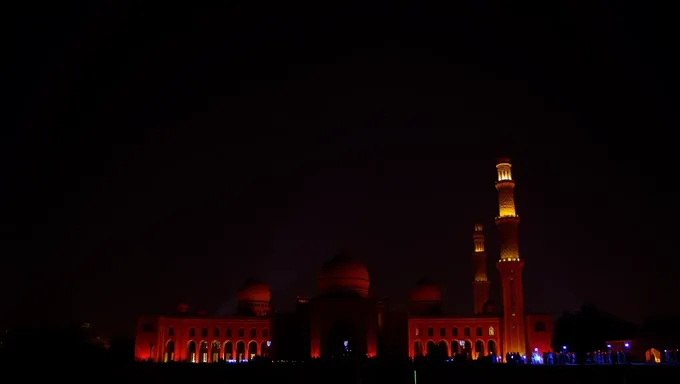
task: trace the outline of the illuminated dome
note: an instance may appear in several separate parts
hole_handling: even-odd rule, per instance
[[[321,294],[334,293],[355,293],[362,297],[367,297],[370,284],[369,275],[366,267],[362,264],[344,253],[340,253],[322,266],[321,272],[317,280],[319,290]]]
[[[410,300],[413,302],[437,302],[441,301],[441,291],[438,285],[432,280],[425,278],[421,278],[416,284],[416,285],[410,294]]]
[[[182,313],[187,313],[189,310],[189,306],[185,303],[181,303],[177,306],[176,310],[177,312]]]
[[[271,298],[271,293],[269,288],[267,284],[260,282],[253,278],[249,278],[239,292],[237,294],[237,300],[241,302],[263,302],[268,303]]]

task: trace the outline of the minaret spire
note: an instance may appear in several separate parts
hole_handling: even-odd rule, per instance
[[[483,227],[480,223],[474,226],[473,241],[474,246],[473,259],[474,270],[473,291],[474,313],[477,314],[482,314],[484,311],[484,306],[489,300],[490,283],[487,277],[487,259],[485,249]]]
[[[498,192],[499,210],[499,215],[495,220],[499,232],[500,242],[500,258],[497,264],[501,279],[503,310],[503,345],[506,350],[502,353],[517,352],[521,354],[527,354],[523,299],[522,274],[524,262],[520,257],[518,243],[518,231],[519,217],[516,213],[514,197],[515,182],[512,178],[510,158],[500,158],[497,163],[496,167],[498,175],[496,186]]]

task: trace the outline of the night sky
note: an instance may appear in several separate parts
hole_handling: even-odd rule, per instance
[[[3,322],[42,320],[48,323],[89,321],[113,332],[129,332],[137,314],[172,311],[180,301],[221,315],[234,310],[236,289],[251,275],[271,284],[275,307],[291,311],[297,295],[313,295],[320,266],[343,248],[368,266],[374,295],[389,296],[392,309],[405,310],[408,291],[425,275],[441,283],[447,311],[463,314],[472,312],[472,231],[475,221],[485,225],[493,290],[498,298],[495,168],[496,157],[511,156],[520,224],[520,251],[525,260],[526,311],[560,313],[588,302],[633,321],[664,312],[680,314],[677,302],[678,263],[675,134],[678,125],[675,24],[670,11],[596,1],[498,2],[477,0],[449,2],[456,5],[397,5],[394,1],[344,2],[335,7],[326,2],[193,2],[184,4],[119,1],[64,2],[7,15],[10,57],[2,74],[5,96],[2,147],[2,283]]]

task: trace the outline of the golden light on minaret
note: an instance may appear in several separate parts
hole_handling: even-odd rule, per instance
[[[505,158],[498,161],[500,162],[496,165],[498,176],[498,180],[496,183],[496,189],[498,190],[499,208],[499,217],[515,217],[516,215],[514,200],[514,191],[515,183],[512,179],[510,159]]]
[[[474,271],[473,290],[473,294],[474,314],[482,314],[484,310],[484,305],[489,301],[490,283],[487,277],[487,260],[484,243],[483,225],[479,224],[474,225],[473,240],[474,247],[473,258]]]
[[[473,234],[474,252],[473,256],[475,261],[475,272],[474,281],[487,281],[486,260],[486,254],[484,248],[484,239],[483,228],[481,224],[475,225],[475,230]]]
[[[517,352],[521,354],[527,354],[526,345],[526,336],[523,301],[523,293],[522,274],[524,263],[519,254],[518,239],[518,231],[519,217],[516,213],[514,198],[515,181],[512,179],[510,158],[500,158],[496,166],[498,177],[496,188],[498,192],[499,210],[499,215],[495,220],[499,232],[500,242],[500,258],[497,264],[501,279],[503,310],[503,344],[505,352]]]
[[[476,253],[483,252],[485,251],[484,246],[484,241],[483,226],[480,224],[476,224],[474,227],[473,241],[474,245],[474,252]]]
[[[516,213],[514,194],[515,182],[512,178],[510,158],[500,158],[496,166],[498,178],[495,185],[498,192],[499,214],[496,219],[496,223],[499,229],[501,239],[501,248],[500,261],[514,261],[519,260],[519,252],[517,244],[517,228],[519,221],[519,217]]]

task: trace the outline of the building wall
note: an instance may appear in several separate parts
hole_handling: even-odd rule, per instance
[[[225,358],[225,351],[231,346],[231,355],[235,356],[239,343],[243,343],[244,357],[246,358],[253,353],[257,355],[267,355],[273,353],[271,342],[272,336],[271,321],[270,317],[230,317],[226,318],[174,317],[143,317],[139,319],[137,327],[137,335],[135,343],[135,360],[145,360],[150,358],[154,361],[179,361],[192,360],[196,361],[200,359],[201,347],[205,343],[207,350],[206,362]],[[189,346],[191,342],[195,343],[195,355],[191,356],[189,352]],[[174,343],[174,353],[171,353],[172,343]],[[251,344],[254,341],[257,345]]]
[[[145,316],[139,318],[137,323],[136,330],[135,346],[134,355],[136,360],[149,360],[158,361],[158,347],[161,342],[160,339],[159,324],[160,316]]]
[[[552,351],[551,345],[552,341],[552,317],[548,314],[532,314],[525,316],[525,320],[527,340],[527,347],[528,353],[531,353],[538,348],[538,352],[542,354],[544,352]]]
[[[422,346],[422,356],[426,356],[428,352],[428,343],[431,342],[435,345],[442,343],[446,345],[447,357],[462,351],[461,341],[469,343],[468,353],[471,353],[472,358],[476,358],[489,355],[489,345],[491,344],[497,356],[502,352],[500,343],[501,337],[501,319],[494,317],[473,317],[467,318],[445,317],[414,317],[408,319],[408,354],[411,359],[421,355],[418,346]],[[478,341],[482,343],[484,349],[477,354],[475,347]],[[466,336],[466,329],[470,330]]]
[[[384,316],[383,307],[378,300],[369,298],[351,297],[320,297],[309,300],[310,319],[310,353],[312,358],[326,357],[337,341],[333,339],[334,332],[342,332],[337,326],[343,327],[354,334],[346,338],[352,339],[350,347],[354,353],[363,356],[373,357],[377,356],[377,347],[379,338],[381,315]]]

